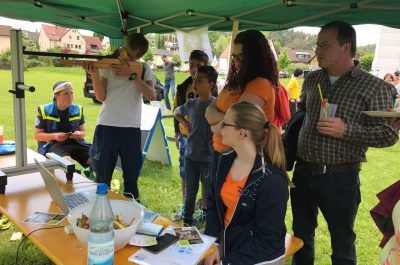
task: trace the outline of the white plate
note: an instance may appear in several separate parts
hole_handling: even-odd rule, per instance
[[[361,111],[364,113],[370,116],[376,117],[393,118],[400,118],[400,112],[396,112],[382,111]]]

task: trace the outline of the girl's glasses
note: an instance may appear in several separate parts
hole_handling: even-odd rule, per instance
[[[221,123],[221,127],[223,128],[227,126],[229,126],[239,128],[237,125],[227,123],[223,121]]]
[[[232,53],[230,57],[231,59],[231,60],[239,62],[243,61],[242,60],[241,54],[239,55],[233,54]]]

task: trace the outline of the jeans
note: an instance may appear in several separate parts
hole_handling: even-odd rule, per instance
[[[292,117],[294,116],[297,110],[297,100],[293,102],[289,100],[289,105],[291,116]]]
[[[202,181],[203,190],[209,192],[210,188],[210,182],[209,175],[210,167],[211,163],[207,162],[203,162],[195,161],[187,157],[185,159],[186,187],[186,191],[185,204],[184,222],[188,223],[192,223],[194,210],[195,206],[196,197],[199,189],[199,181]]]
[[[110,188],[110,184],[118,156],[120,156],[124,182],[124,191],[128,197],[131,193],[136,200],[139,196],[138,185],[138,178],[142,163],[141,140],[141,132],[140,128],[107,126],[101,125],[97,125],[95,131],[93,143],[90,153],[92,161],[92,167],[96,174],[96,183],[106,183]]]
[[[317,226],[318,207],[327,222],[331,238],[332,255],[331,256],[332,265],[353,265],[357,264],[355,244],[356,235],[354,231],[354,222],[361,199],[359,175],[359,171],[355,170],[340,172],[320,174],[313,173],[308,170],[298,161],[294,169],[293,181],[296,188],[291,188],[290,192],[293,217],[293,227],[294,235],[304,240],[304,247],[294,255],[292,265],[309,265],[314,264],[314,242],[315,230]]]
[[[185,167],[184,169],[185,161],[185,154],[187,143],[187,136],[180,134],[178,138],[179,146],[179,169],[180,177],[184,179],[185,179]]]
[[[175,78],[169,80],[165,80],[164,87],[164,97],[167,109],[171,110],[171,106],[168,95],[169,95],[169,90],[171,89],[172,96],[172,100],[174,100],[175,96]]]

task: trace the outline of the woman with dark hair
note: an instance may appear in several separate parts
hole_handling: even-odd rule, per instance
[[[216,170],[216,164],[221,153],[231,147],[222,144],[221,133],[221,122],[227,110],[234,104],[238,102],[245,101],[256,105],[263,109],[265,115],[268,121],[272,121],[274,117],[275,93],[274,89],[278,84],[278,72],[276,60],[267,40],[261,32],[256,30],[248,30],[239,33],[234,40],[234,45],[231,54],[231,62],[226,84],[218,96],[215,102],[208,107],[206,113],[206,118],[210,125],[212,125],[214,154],[212,165],[211,182]]]
[[[387,73],[386,75],[385,73],[383,80],[387,83],[388,83],[391,89],[392,99],[392,103],[393,101],[392,109],[395,106],[396,102],[396,100],[398,96],[397,90],[394,84],[393,83],[395,79],[393,75],[391,73]]]

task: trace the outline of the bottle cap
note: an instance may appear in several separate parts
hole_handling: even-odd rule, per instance
[[[106,183],[100,183],[97,185],[97,189],[96,193],[99,194],[107,194],[108,192],[108,187]]]

